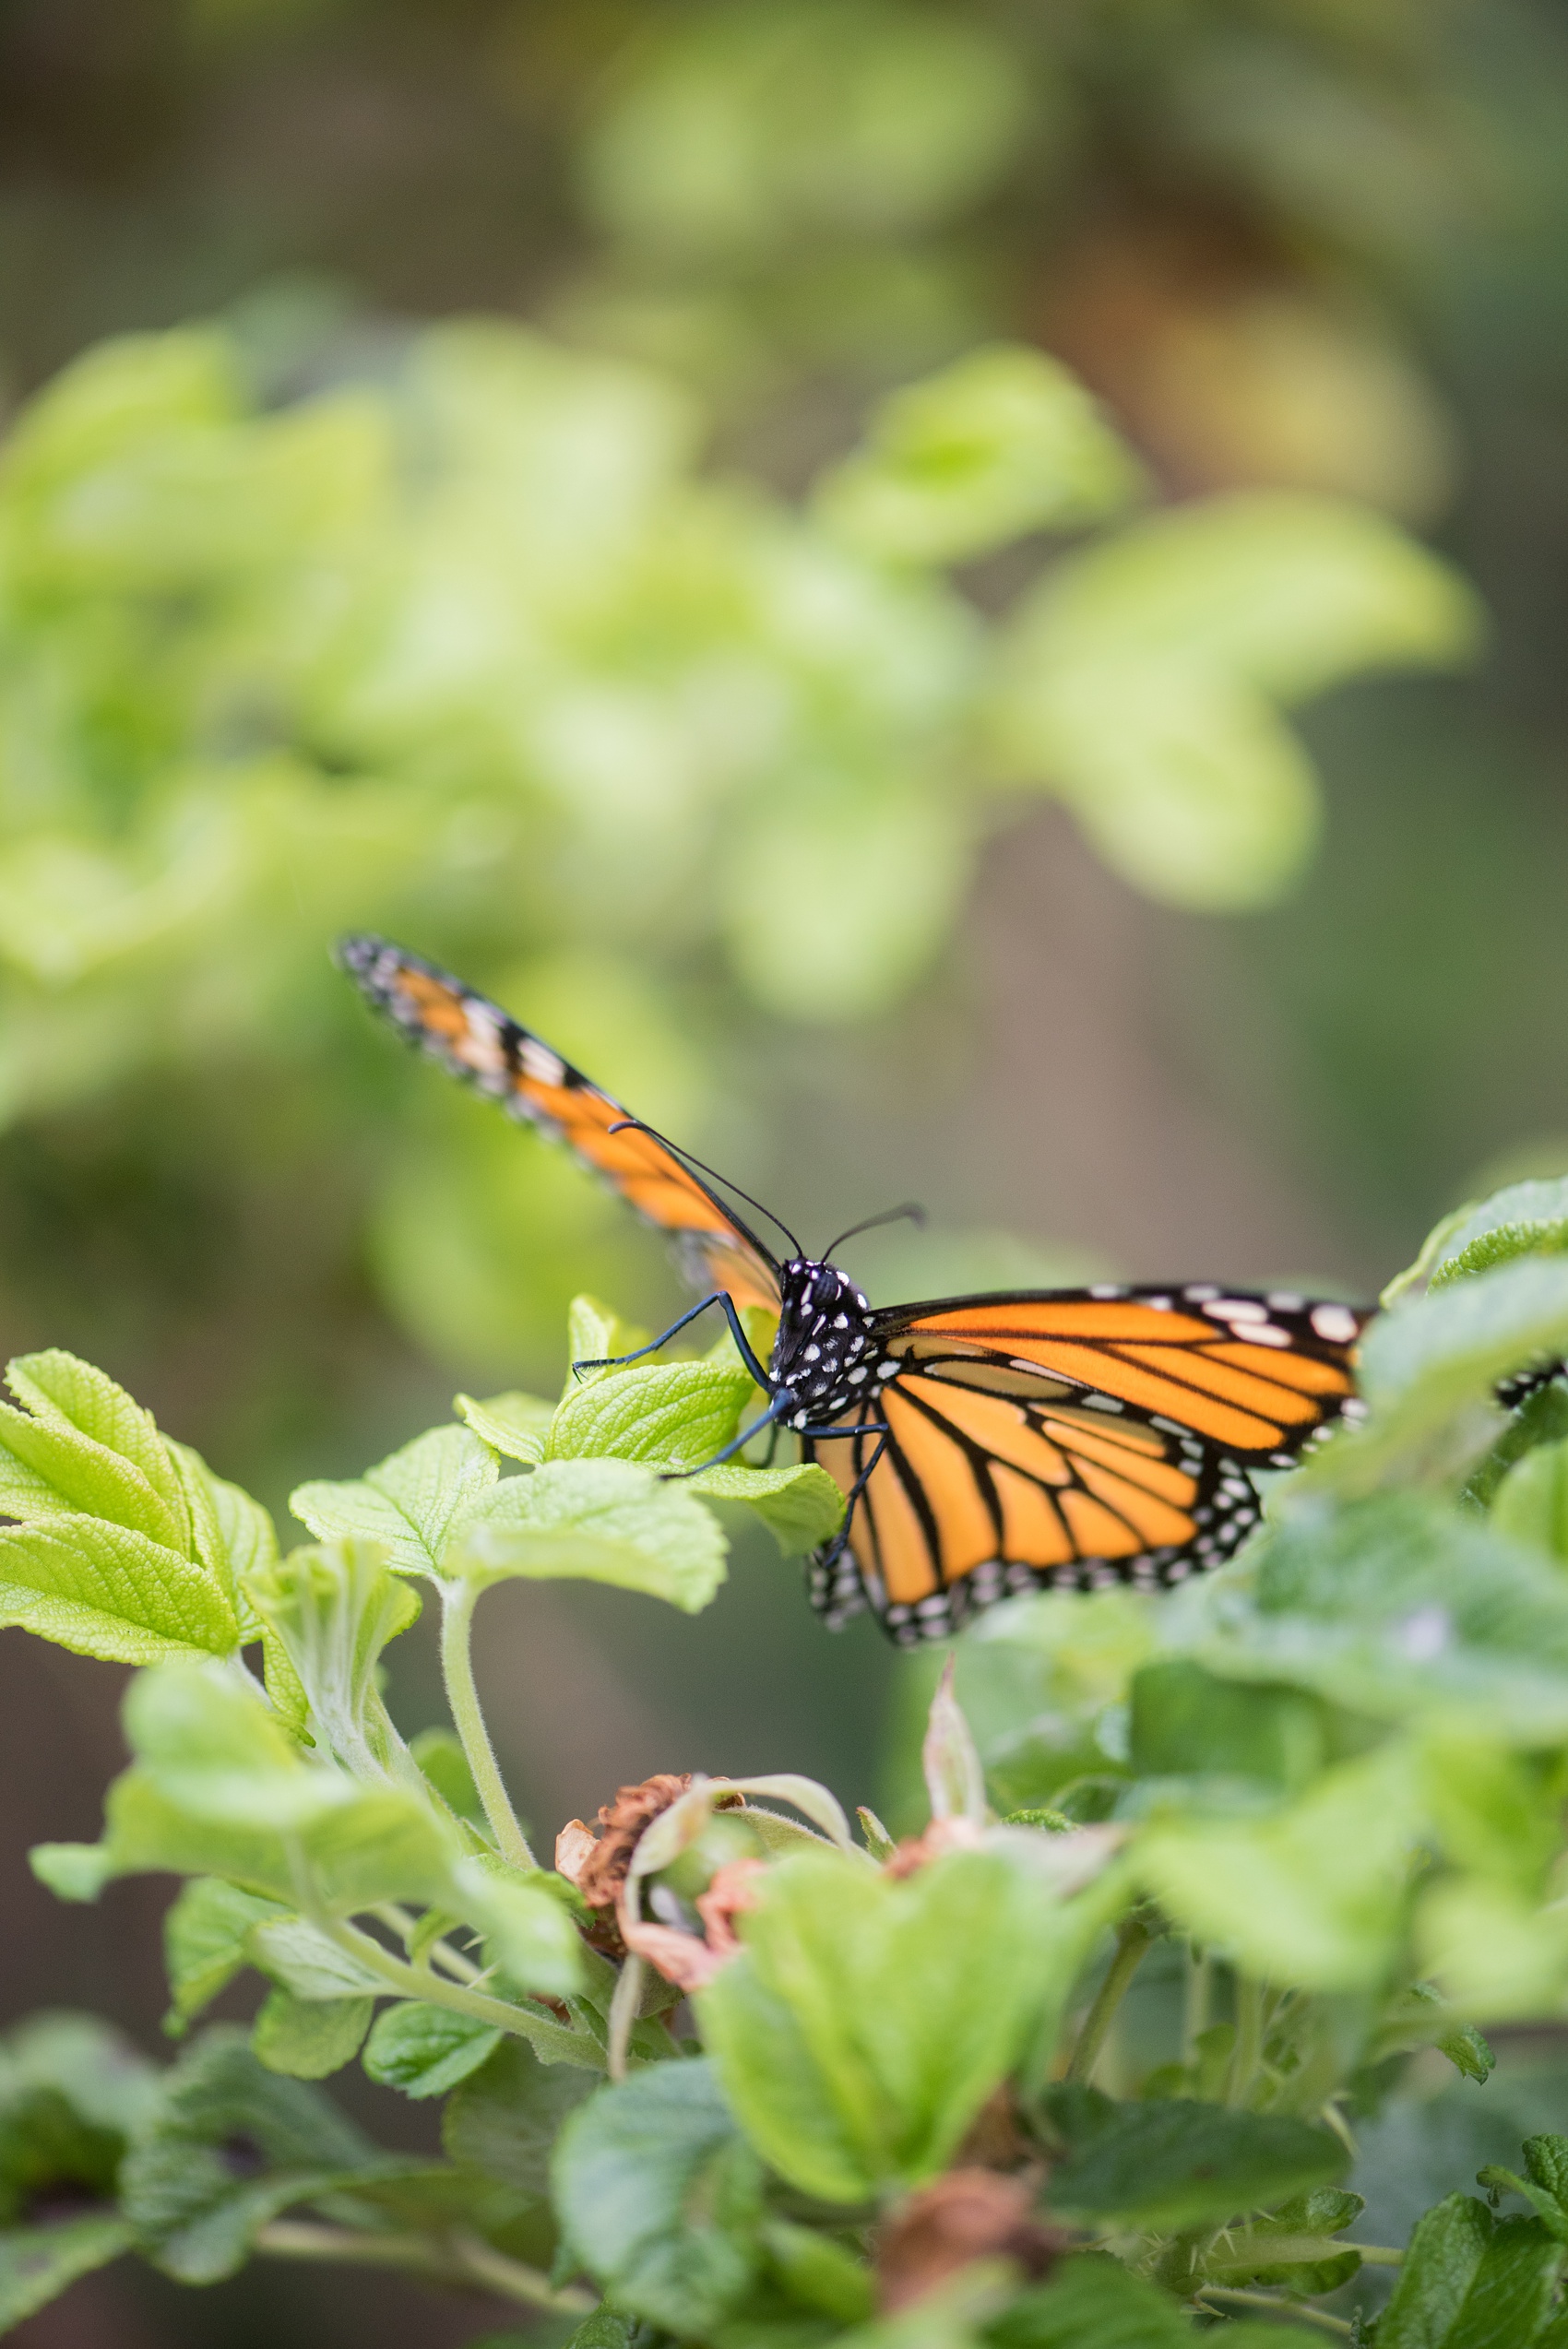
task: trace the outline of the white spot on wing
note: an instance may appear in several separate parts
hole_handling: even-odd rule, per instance
[[[1312,1326],[1318,1336],[1331,1343],[1343,1344],[1353,1340],[1357,1333],[1356,1318],[1346,1307],[1336,1304],[1320,1304],[1313,1309],[1311,1315]]]

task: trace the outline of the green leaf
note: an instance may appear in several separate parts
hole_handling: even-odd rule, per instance
[[[585,2069],[562,2063],[544,2063],[525,2043],[510,2037],[502,2041],[476,2071],[463,2081],[445,2105],[442,2126],[443,2145],[449,2157],[535,2200],[548,2195],[552,2152],[565,2118],[593,2094],[599,2080]]]
[[[369,1996],[334,2000],[304,2000],[276,1986],[266,1998],[253,2025],[251,2045],[259,2060],[271,2071],[309,2081],[327,2077],[351,2061],[362,2044],[374,2014],[374,1999]]]
[[[1559,1357],[1568,1348],[1568,1263],[1532,1257],[1509,1263],[1397,1305],[1377,1318],[1361,1340],[1358,1376],[1363,1394],[1377,1412],[1399,1411],[1430,1425],[1467,1399],[1488,1393],[1499,1379]]]
[[[240,2033],[221,2025],[203,2034],[168,2076],[157,2115],[125,2159],[121,2179],[124,2210],[153,2263],[185,2284],[209,2283],[232,2273],[243,2263],[257,2229],[290,2204],[398,2166],[385,2163],[360,2130],[313,2089],[266,2070]]]
[[[440,1578],[446,1548],[470,1511],[496,1482],[498,1469],[493,1450],[467,1427],[445,1427],[420,1437],[351,1483],[310,1482],[291,1495],[290,1508],[319,1539],[355,1538],[381,1544],[394,1571]]]
[[[581,1293],[574,1298],[568,1310],[567,1345],[569,1368],[562,1400],[568,1403],[585,1385],[616,1375],[612,1365],[646,1346],[651,1334],[641,1325],[623,1320],[614,1310],[590,1295]],[[594,1366],[578,1370],[579,1363]]]
[[[986,1770],[991,1797],[1004,1812],[1041,1806],[1058,1809],[1060,1789],[1081,1775],[1104,1774],[1108,1749],[1100,1731],[1125,1736],[1132,1677],[1159,1644],[1149,1603],[1141,1594],[1116,1589],[1087,1595],[1051,1594],[1040,1599],[1023,1598],[983,1614],[958,1645],[955,1684]]]
[[[1054,2169],[1050,2187],[1052,2207],[1069,2216],[1169,2234],[1219,2220],[1337,2180],[1349,2159],[1344,2146],[1331,2132],[1282,2116],[1254,2114],[1180,2098],[1123,2107],[1116,2119]]]
[[[34,1845],[28,1854],[31,1873],[61,1900],[88,1904],[96,1901],[113,1870],[108,1854],[102,1845],[58,1844]]]
[[[1113,513],[1142,492],[1142,469],[1081,385],[1060,364],[1031,347],[996,345],[970,352],[938,374],[889,395],[873,414],[865,445],[823,478],[814,492],[817,515],[829,529],[865,553],[899,561],[944,563],[976,555],[1036,529],[1070,528]]]
[[[1434,1289],[1522,1254],[1554,1255],[1568,1252],[1568,1178],[1529,1181],[1509,1185],[1480,1203],[1471,1203],[1444,1219],[1430,1236],[1418,1261],[1420,1274]]]
[[[337,2002],[385,1990],[384,1980],[350,1950],[345,1950],[306,1918],[279,1915],[276,1911],[253,1921],[246,1937],[246,1957],[274,1982],[302,2002]]]
[[[735,2125],[708,2062],[701,2059],[651,2066],[597,2094],[564,2123],[552,2164],[553,2200],[564,2231],[582,2263],[620,2304],[676,2333],[705,2335],[738,2305],[755,2275],[762,2186],[761,2165]]]
[[[688,1480],[687,1489],[707,1499],[743,1503],[771,1530],[783,1555],[791,1556],[813,1548],[832,1536],[844,1518],[844,1495],[828,1472],[816,1464],[802,1464],[763,1470],[733,1461],[703,1471]]]
[[[0,1531],[0,1625],[18,1625],[77,1653],[116,1662],[145,1664],[172,1655],[229,1655],[238,1646],[241,1628],[222,1591],[201,1567],[134,1529],[103,1519],[79,1515],[55,1524]]]
[[[247,1574],[265,1571],[276,1562],[279,1551],[277,1532],[271,1514],[241,1488],[215,1475],[196,1454],[181,1446],[170,1445],[172,1453],[197,1464],[201,1470],[231,1573],[237,1586]]]
[[[1455,575],[1390,524],[1362,508],[1282,492],[1258,492],[1194,502],[1145,519],[1061,565],[1016,609],[1006,632],[994,725],[1003,754],[1017,772],[1047,784],[1065,799],[1104,859],[1146,893],[1189,908],[1227,911],[1268,904],[1297,874],[1315,838],[1320,817],[1313,771],[1275,708],[1371,667],[1448,665],[1471,654],[1479,634],[1476,603]]]
[[[53,1349],[15,1359],[7,1366],[6,1382],[23,1409],[0,1409],[0,1442],[87,1513],[140,1531],[161,1545],[186,1551],[190,1531],[182,1477],[150,1415],[102,1372],[63,1350]]]
[[[1531,2179],[1542,2192],[1550,2196],[1562,2213],[1568,2213],[1568,2138],[1552,2133],[1539,2133],[1524,2141],[1523,2151]]]
[[[587,2318],[561,2345],[561,2349],[631,2349],[638,2326],[638,2319],[601,2306]],[[525,2349],[525,2337],[519,2334],[508,2339],[475,2344],[475,2349]]]
[[[542,1461],[555,1406],[545,1400],[521,1391],[510,1391],[481,1401],[460,1393],[455,1399],[455,1407],[463,1421],[481,1441],[501,1454],[536,1465]]]
[[[1253,2220],[1244,2230],[1229,2228],[1208,2245],[1203,2255],[1204,2272],[1218,2281],[1283,2288],[1296,2296],[1315,2296],[1336,2289],[1360,2271],[1361,2256],[1358,2249],[1336,2246],[1333,2237],[1354,2221],[1365,2206],[1360,2196],[1330,2187],[1321,2187],[1290,2199],[1266,2216]]]
[[[541,1996],[570,1997],[583,1987],[584,1950],[569,1904],[544,1887],[552,1881],[545,1871],[535,1871],[531,1881],[500,1859],[476,1855],[459,1859],[450,1870],[445,1904],[484,1935],[492,1961],[500,1964],[509,1979]]]
[[[1134,1773],[1145,1777],[1253,1779],[1280,1789],[1301,1787],[1324,1761],[1324,1733],[1320,1706],[1305,1696],[1220,1679],[1192,1659],[1172,1657],[1143,1667],[1131,1686],[1130,1761]]]
[[[724,1577],[726,1545],[713,1516],[679,1484],[663,1484],[651,1471],[633,1462],[604,1458],[552,1462],[500,1486],[487,1509],[469,1517],[447,1556],[447,1572],[468,1574],[485,1584],[510,1577],[592,1579],[660,1598],[692,1614],[709,1604]]]
[[[303,1865],[324,1908],[345,1915],[392,1898],[444,1908],[489,1928],[497,1904],[484,1878],[466,1876],[458,1830],[422,1795],[398,1786],[362,1785],[333,1767],[306,1759],[241,1677],[175,1664],[138,1677],[126,1694],[125,1726],[138,1764],[114,1783],[107,1800],[107,1850],[114,1874],[167,1869],[182,1874],[220,1875],[293,1908]]]
[[[1204,2274],[1223,2284],[1284,2288],[1293,2295],[1313,2296],[1335,2291],[1361,2271],[1361,2253],[1353,2248],[1336,2248],[1330,2236],[1258,2225],[1241,2233],[1233,2230],[1203,2255]]]
[[[1491,1507],[1491,1522],[1500,1533],[1546,1552],[1558,1560],[1568,1563],[1568,1439],[1537,1445],[1509,1468],[1496,1489]]]
[[[1047,2283],[1021,2293],[985,2329],[983,2339],[995,2349],[1190,2349],[1193,2332],[1175,2305],[1151,2284],[1131,2274],[1109,2255],[1090,2252],[1063,2260]],[[1292,2332],[1274,2333],[1270,2334],[1289,2349]],[[1222,2338],[1229,2342],[1235,2337],[1228,2326]]]
[[[1446,2033],[1433,2043],[1464,2077],[1483,2084],[1490,2077],[1496,2067],[1496,2058],[1487,2041],[1472,2024],[1467,2023]]]
[[[35,2200],[49,2201],[56,2189],[75,2189],[109,2197],[125,2141],[140,2130],[157,2100],[160,2078],[154,2067],[116,2031],[95,2016],[61,2012],[34,2015],[16,2026],[0,2045],[0,2219],[29,2215],[23,2205]]]
[[[307,1702],[314,1739],[358,1775],[371,1780],[385,1774],[412,1775],[412,1769],[381,1697],[376,1676],[383,1649],[419,1618],[418,1596],[389,1572],[381,1544],[349,1539],[295,1551],[279,1564],[248,1576],[244,1589],[259,1618],[284,1654]]]
[[[416,2099],[445,2096],[482,2065],[501,2043],[502,2033],[472,2018],[420,2001],[409,2000],[386,2007],[377,2018],[362,2058],[368,2077]]]
[[[1299,1685],[1374,1719],[1416,1721],[1429,1715],[1453,1733],[1491,1737],[1517,1745],[1556,1742],[1568,1727],[1568,1586],[1555,1567],[1533,1550],[1501,1536],[1487,1520],[1417,1492],[1380,1493],[1336,1510],[1303,1493],[1253,1550],[1253,1597],[1233,1591],[1194,1641],[1206,1666],[1226,1677]]]
[[[114,2213],[80,2215],[54,2224],[0,2230],[0,2330],[8,2330],[48,2304],[77,2279],[107,2265],[133,2245],[133,2232],[126,2222]]]
[[[855,2202],[893,2184],[911,2185],[942,2168],[982,2103],[1012,2069],[1044,2016],[1063,1998],[1099,1916],[1086,1904],[1058,1904],[1044,1886],[998,1854],[956,1853],[897,1882],[854,1857],[810,1850],[783,1858],[758,1881],[758,1904],[740,1920],[744,1950],[697,1997],[703,2030],[731,2104],[765,2159],[801,2189],[830,2201]]]
[[[450,1731],[437,1727],[420,1732],[410,1741],[409,1751],[432,1786],[457,1817],[482,1828],[485,1824],[483,1809],[466,1753],[459,1739]]]
[[[1415,2228],[1392,2296],[1378,2324],[1378,2349],[1529,2349],[1546,2322],[1565,2253],[1536,2218],[1494,2220],[1483,2203],[1455,2192],[1426,2213]]]
[[[695,1468],[723,1447],[737,1431],[742,1409],[755,1392],[751,1375],[731,1353],[729,1360],[643,1364],[598,1375],[568,1387],[551,1426],[545,1457],[552,1462],[607,1457],[655,1463],[662,1468]]]
[[[164,1956],[175,2016],[187,2021],[200,2012],[251,1960],[249,1938],[253,1927],[286,1915],[280,1904],[218,1878],[196,1878],[184,1885],[165,1916],[163,1927]]]
[[[790,2298],[845,2325],[860,2324],[874,2315],[874,2278],[866,2265],[830,2236],[781,2219],[767,2219],[762,2225],[762,2243],[771,2272]]]
[[[1328,1990],[1371,1987],[1381,1979],[1394,1958],[1422,1813],[1420,1781],[1409,1754],[1395,1747],[1324,1771],[1298,1802],[1275,1815],[1248,1821],[1157,1820],[1138,1837],[1134,1862],[1143,1881],[1170,1915],[1206,1945],[1221,1948],[1241,1966],[1258,1976]]]

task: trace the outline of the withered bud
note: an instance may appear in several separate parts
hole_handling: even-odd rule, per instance
[[[1044,2276],[1072,2238],[1032,2216],[1028,2187],[1021,2180],[980,2168],[955,2169],[915,2192],[881,2232],[876,2253],[880,2308],[885,2315],[904,2310],[972,2261],[988,2258],[1010,2258],[1033,2280]]]
[[[586,1903],[596,1908],[614,1908],[625,1880],[636,1845],[650,1821],[669,1808],[685,1792],[691,1782],[690,1774],[657,1774],[638,1784],[619,1788],[613,1804],[599,1809],[600,1837],[588,1850],[577,1842],[572,1855],[577,1869],[574,1880]],[[583,1822],[576,1821],[563,1833],[562,1842]]]
[[[758,1857],[745,1857],[723,1864],[715,1872],[706,1891],[697,1897],[695,1906],[704,1925],[707,1947],[719,1961],[736,1953],[741,1946],[732,1923],[734,1916],[756,1905],[758,1878],[766,1872],[766,1863]]]
[[[884,1873],[895,1879],[905,1879],[936,1859],[956,1851],[980,1848],[984,1831],[964,1817],[933,1820],[919,1837],[903,1839],[884,1865]]]

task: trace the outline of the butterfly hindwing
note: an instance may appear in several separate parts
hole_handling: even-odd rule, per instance
[[[628,1121],[628,1112],[574,1066],[495,1004],[437,967],[378,938],[360,937],[343,941],[339,957],[367,997],[409,1038],[455,1075],[568,1146],[579,1161],[604,1179],[646,1220],[675,1236],[692,1278],[729,1291],[740,1304],[778,1308],[776,1267],[750,1233],[659,1138]]]
[[[833,1621],[868,1602],[896,1639],[945,1636],[973,1608],[1028,1587],[1171,1583],[1229,1557],[1256,1523],[1260,1508],[1246,1466],[1288,1466],[1324,1425],[1355,1408],[1348,1358],[1363,1317],[1345,1307],[1199,1287],[1071,1291],[947,1300],[873,1315],[879,1344],[898,1368],[857,1418],[887,1429],[808,1447],[849,1491],[866,1479],[845,1536],[816,1556],[813,1601]]]

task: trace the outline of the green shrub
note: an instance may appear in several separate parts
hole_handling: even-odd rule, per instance
[[[24,2023],[0,2061],[0,2310],[13,2322],[90,2268],[130,2251],[191,2284],[229,2275],[253,2255],[370,2260],[581,2320],[583,2349],[624,2349],[636,2333],[742,2349],[854,2342],[1173,2349],[1195,2320],[1242,2345],[1331,2332],[1395,2349],[1560,2344],[1568,2334],[1568,2138],[1542,2133],[1421,2218],[1407,2249],[1360,2241],[1346,2177],[1359,2129],[1413,2064],[1444,2060],[1480,2091],[1493,2065],[1479,2025],[1561,2014],[1568,1993],[1562,1809],[1568,1785],[1568,1385],[1552,1370],[1568,1347],[1568,1185],[1526,1184],[1448,1219],[1363,1342],[1367,1420],[1272,1484],[1265,1528],[1230,1566],[1170,1596],[1047,1594],[997,1606],[963,1639],[932,1701],[922,1755],[931,1821],[904,1844],[805,1777],[655,1779],[563,1833],[552,1870],[530,1846],[495,1763],[469,1661],[473,1607],[496,1580],[586,1576],[698,1610],[724,1576],[726,1513],[753,1511],[794,1551],[831,1531],[841,1501],[819,1468],[743,1466],[662,1483],[738,1425],[748,1390],[729,1338],[701,1359],[572,1380],[560,1406],[516,1393],[474,1402],[353,1482],[307,1484],[292,1504],[316,1542],[282,1557],[268,1516],[89,1367],[58,1352],[17,1361],[0,1435],[0,1616],[79,1652],[142,1665],[125,1702],[131,1764],[109,1790],[101,1842],[40,1847],[35,1870],[68,1900],[147,1869],[184,1878],[165,1928],[175,2035],[245,1967],[269,1985],[252,2029],[202,2028],[161,2071],[86,2018]],[[441,2162],[385,2154],[312,2084],[359,2058],[373,2081],[445,2105]],[[420,1610],[436,1605],[454,1731],[406,1742],[382,1698],[378,1658]],[[573,1353],[601,1355],[631,1335],[586,1299],[574,1313]],[[1367,2279],[1397,2271],[1380,2312]]]

